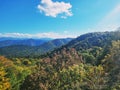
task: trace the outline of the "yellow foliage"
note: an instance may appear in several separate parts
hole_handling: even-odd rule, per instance
[[[10,90],[10,86],[9,79],[5,76],[6,74],[3,67],[0,67],[0,90]]]
[[[3,67],[8,67],[13,66],[13,62],[10,60],[4,57],[5,56],[0,56],[0,65],[5,66]]]

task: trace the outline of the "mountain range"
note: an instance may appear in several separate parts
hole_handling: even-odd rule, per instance
[[[49,38],[45,38],[37,39],[27,38],[29,39],[25,38],[15,38],[5,37],[1,37],[0,40],[0,47],[3,47],[15,45],[20,45],[33,46],[38,46],[42,44],[51,40],[53,39]]]
[[[120,33],[117,29],[117,31],[111,32],[97,32],[84,34],[79,36],[79,37],[72,39],[73,38],[57,39],[52,40],[50,39],[43,39],[45,40],[39,39],[40,40],[32,39],[28,39],[20,40],[22,39],[18,40],[19,39],[15,40],[4,40],[0,41],[0,55],[8,56],[8,57],[12,56],[17,57],[22,57],[20,56],[24,57],[39,56],[49,52],[51,53],[56,52],[60,50],[62,50],[62,48],[66,48],[68,49],[73,48],[81,53],[86,52],[86,50],[90,52],[91,53],[93,49],[97,49],[104,48],[109,44],[111,44],[111,41],[114,40],[119,40],[120,38]]]
[[[67,44],[70,40],[71,42],[72,38],[58,39],[14,39],[16,38],[12,39],[4,39],[3,41],[3,37],[0,41],[0,55],[9,56],[25,56],[38,55],[43,54],[50,51],[54,50],[55,48],[62,47],[60,46]]]

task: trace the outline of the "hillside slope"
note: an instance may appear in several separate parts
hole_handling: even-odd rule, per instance
[[[102,32],[88,33],[80,36],[75,39],[74,39],[64,46],[58,49],[57,49],[50,53],[48,54],[51,58],[51,56],[54,57],[54,53],[59,53],[59,54],[61,53],[62,55],[62,50],[63,52],[65,48],[67,52],[71,51],[72,48],[76,50],[77,52],[81,54],[85,62],[96,64],[96,63],[100,63],[100,60],[110,51],[108,50],[112,44],[112,41],[120,40],[120,31],[115,31],[113,32]]]
[[[73,39],[69,38],[65,38],[67,39],[57,39],[46,42],[38,46],[24,45],[15,45],[3,47],[0,48],[0,55],[6,56],[9,57],[29,57],[36,56],[40,56],[40,55],[53,50],[56,48],[61,47],[61,46],[66,44]],[[26,44],[30,44],[28,43],[26,42]]]

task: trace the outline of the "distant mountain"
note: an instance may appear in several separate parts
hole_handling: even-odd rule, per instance
[[[68,48],[75,48],[76,50],[80,50],[87,49],[91,48],[95,46],[102,47],[111,42],[111,40],[114,40],[116,35],[118,34],[115,35],[116,32],[93,32],[95,33],[90,33],[84,34],[80,36],[68,43],[65,47]]]
[[[47,41],[52,40],[54,39],[50,38],[22,38],[10,37],[0,37],[0,41],[11,40],[24,40],[29,39],[42,40],[49,40]]]
[[[102,47],[106,46],[108,44],[112,44],[110,43],[114,40],[120,40],[120,32],[116,31],[112,32],[100,32],[90,33],[83,35],[82,35],[76,39],[70,42],[68,46],[69,47],[75,47],[77,49],[81,49],[82,48],[86,49],[91,48],[95,46]]]
[[[0,37],[0,41],[11,40],[19,40],[28,39],[26,38],[21,38],[9,37]]]
[[[65,39],[57,39],[47,42],[43,44],[38,47],[37,46],[38,50],[37,48],[38,53],[39,51],[43,53],[50,51],[51,51],[56,48],[58,48],[64,45],[65,45],[73,39],[71,38],[67,38]]]
[[[34,46],[38,46],[42,44],[51,40],[53,39],[46,39],[48,38],[44,39],[46,38],[40,39],[29,39],[15,38],[0,38],[0,47],[2,47],[14,45],[21,45]]]
[[[53,50],[56,48],[58,48],[66,44],[72,40],[72,38],[68,38],[64,39],[57,39],[42,43],[43,44],[39,45],[41,42],[40,43],[38,39],[38,42],[35,43],[35,45],[33,44],[32,43],[33,40],[30,39],[25,41],[25,40],[23,41],[23,39],[20,43],[20,45],[18,42],[17,45],[13,44],[14,45],[10,45],[10,44],[8,41],[7,44],[9,44],[9,46],[4,47],[6,46],[0,48],[0,55],[2,55],[10,57],[10,56],[13,57],[19,57],[34,56],[40,56],[40,55]],[[22,46],[21,44],[20,46],[21,42],[24,42],[24,43]],[[15,43],[17,42],[16,40],[16,42],[12,41],[9,42]]]

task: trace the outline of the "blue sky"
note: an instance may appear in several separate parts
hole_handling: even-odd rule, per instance
[[[25,37],[36,38],[47,37],[56,38],[71,37],[75,37],[85,33],[97,31],[111,31],[117,29],[120,25],[120,0],[0,0],[0,37]]]

